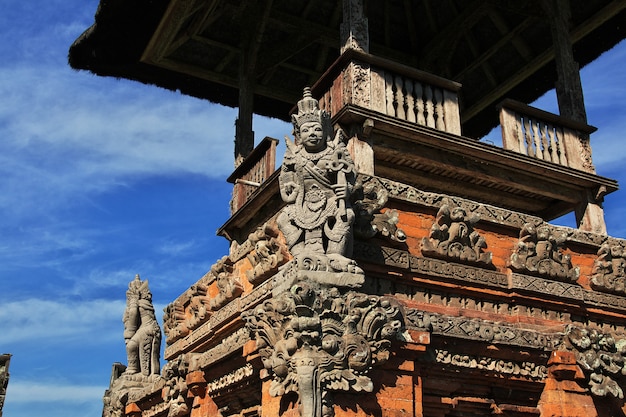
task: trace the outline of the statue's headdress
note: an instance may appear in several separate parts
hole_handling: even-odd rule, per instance
[[[320,109],[318,100],[313,97],[311,93],[310,87],[304,87],[303,97],[297,104],[298,109],[297,114],[291,114],[292,122],[296,136],[296,139],[299,140],[299,131],[302,124],[309,122],[317,122],[321,123],[327,138],[330,134],[330,117],[326,111]]]

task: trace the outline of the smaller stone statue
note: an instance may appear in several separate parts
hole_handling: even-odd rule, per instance
[[[124,335],[128,360],[128,365],[124,374],[135,374],[140,373],[145,376],[158,375],[160,371],[160,354],[161,330],[156,319],[152,299],[152,295],[149,289],[147,280],[141,281],[137,274],[135,279],[129,283],[127,293],[127,303],[123,318],[124,326]]]
[[[352,227],[355,217],[354,211],[350,204],[350,197],[356,178],[355,168],[348,151],[338,134],[333,140],[329,114],[319,108],[318,101],[312,97],[310,89],[305,88],[302,100],[298,101],[298,113],[291,116],[294,129],[295,143],[287,139],[287,148],[279,177],[281,197],[288,204],[278,216],[277,223],[285,238],[289,249],[294,258],[298,259],[300,255],[316,257],[315,263],[325,263],[330,271],[349,271],[355,264],[346,258],[351,255],[352,245]]]

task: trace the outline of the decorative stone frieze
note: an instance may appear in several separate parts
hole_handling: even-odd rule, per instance
[[[430,331],[435,335],[470,340],[480,341],[495,344],[500,344],[545,350],[549,351],[555,349],[562,341],[562,333],[546,333],[510,324],[489,321],[475,318],[463,317],[456,317],[414,309],[406,309],[407,328]]]
[[[423,255],[485,265],[491,265],[492,254],[484,251],[487,246],[485,239],[472,227],[481,219],[476,213],[468,213],[464,208],[454,205],[448,201],[441,206],[436,216],[436,220],[431,229],[429,238],[423,238],[421,251]]]
[[[569,326],[561,348],[575,352],[577,363],[585,374],[591,393],[596,396],[624,399],[624,389],[626,385],[626,336],[607,333],[603,333],[597,329]]]
[[[590,280],[590,284],[592,288],[599,291],[613,293],[621,295],[626,294],[626,251],[623,242],[615,241],[607,241],[601,245],[597,253],[597,258],[594,263],[592,276]]]
[[[509,265],[514,271],[532,275],[536,275],[567,282],[576,282],[579,276],[579,268],[572,267],[570,256],[562,253],[563,246],[567,239],[567,232],[544,223],[526,223],[520,231],[519,238],[516,248],[510,259]]]
[[[255,374],[255,370],[251,364],[247,364],[242,367],[236,369],[218,378],[207,383],[207,391],[209,395],[220,391],[233,386],[241,382],[242,381],[251,377]]]
[[[470,355],[462,353],[454,352],[444,349],[434,349],[432,355],[419,357],[420,361],[432,361],[439,364],[462,368],[467,368],[481,371],[501,376],[511,376],[535,381],[537,380],[542,381],[547,375],[547,369],[546,365],[528,361],[507,360],[478,355]]]
[[[584,291],[580,286],[563,282],[550,280],[527,275],[515,274],[515,273],[511,275],[511,288],[543,294],[551,296],[573,300],[584,300]]]
[[[332,391],[372,392],[374,386],[368,375],[371,368],[385,362],[389,357],[392,340],[403,336],[404,324],[403,310],[394,298],[374,296],[351,291],[343,293],[336,287],[327,287],[301,282],[287,291],[267,301],[253,311],[244,313],[244,318],[256,341],[264,366],[272,376],[270,391],[271,396],[280,396],[290,392],[299,393],[301,415],[316,417],[333,415],[331,396]]]

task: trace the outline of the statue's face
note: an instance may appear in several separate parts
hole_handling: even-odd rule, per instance
[[[323,149],[325,146],[323,131],[322,126],[320,122],[305,122],[300,127],[300,136],[301,142],[305,149],[310,152],[317,152]]]

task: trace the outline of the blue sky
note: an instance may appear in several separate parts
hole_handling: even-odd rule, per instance
[[[100,415],[112,362],[126,362],[121,322],[127,285],[136,273],[149,280],[160,321],[162,308],[203,275],[217,259],[227,253],[228,243],[214,233],[227,219],[231,186],[224,181],[233,169],[234,110],[137,83],[100,77],[71,70],[66,62],[69,45],[93,22],[97,0],[3,0],[0,5],[0,138],[0,353],[12,353],[11,376],[3,415],[10,417],[39,415],[71,417]],[[626,42],[582,71],[590,123],[600,128],[592,137],[597,172],[626,184],[624,165],[626,161],[626,70]],[[610,235],[626,238],[624,199],[626,191],[607,196],[605,210]],[[275,120],[255,118],[256,137],[289,135],[291,126]],[[557,108],[553,92],[539,100],[540,107],[553,111]]]

